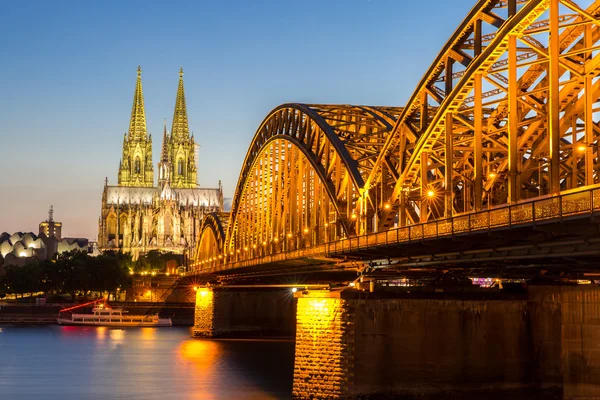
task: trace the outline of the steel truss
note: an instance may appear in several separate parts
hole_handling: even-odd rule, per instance
[[[403,226],[504,204],[512,204],[528,198],[597,183],[598,145],[598,119],[595,115],[599,91],[598,75],[600,58],[598,54],[600,2],[596,1],[584,10],[570,0],[510,1],[479,1],[444,47],[408,102],[365,184],[365,188],[375,188],[388,196],[391,206],[386,209],[371,198],[367,199],[369,212],[381,215],[378,229],[388,229],[397,221]]]
[[[598,183],[598,155],[600,75],[600,0],[586,7],[570,0],[480,0],[442,49],[420,82],[404,108],[325,105],[284,104],[271,112],[259,127],[244,161],[233,202],[226,238],[223,242],[223,263],[258,257],[387,230],[395,226],[408,226],[483,210]]]
[[[200,239],[196,248],[196,255],[195,259],[200,267],[204,264],[210,262],[216,262],[222,259],[222,256],[225,239],[225,232],[220,219],[217,213],[211,213],[204,216],[200,232],[201,232]]]
[[[394,125],[401,109],[390,107],[365,107],[341,105],[320,105],[286,104],[273,110],[265,119],[258,129],[245,159],[233,201],[225,245],[225,255],[236,260],[291,249],[296,249],[355,235],[360,228],[357,206],[365,180]]]

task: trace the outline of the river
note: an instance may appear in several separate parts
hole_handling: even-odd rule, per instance
[[[204,399],[254,399],[291,399],[294,356],[294,343],[289,341],[243,340],[203,340],[191,338],[191,328],[137,328],[117,329],[100,327],[18,326],[0,325],[0,399],[20,400],[49,399],[79,400],[112,399]]]

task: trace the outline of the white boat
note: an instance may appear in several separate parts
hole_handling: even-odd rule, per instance
[[[112,327],[168,327],[172,326],[172,322],[170,318],[159,318],[159,314],[145,315],[128,315],[128,311],[124,311],[120,308],[107,308],[101,304],[92,309],[92,314],[80,314],[74,313],[69,317],[62,317],[60,313],[57,319],[58,324],[63,325],[107,326]]]

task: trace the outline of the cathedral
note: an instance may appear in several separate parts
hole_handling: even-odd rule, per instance
[[[197,144],[189,130],[182,69],[179,73],[179,80],[171,131],[169,135],[165,121],[160,159],[157,165],[158,175],[158,186],[154,182],[154,167],[152,157],[152,136],[147,132],[141,76],[141,70],[138,66],[136,84],[129,128],[123,139],[123,150],[118,172],[118,182],[117,186],[109,185],[106,178],[102,198],[102,206],[99,221],[98,246],[102,250],[120,250],[132,253],[135,258],[152,250],[168,251],[193,257],[196,244],[199,239],[201,222],[207,213],[223,211],[223,195],[220,180],[217,188],[200,188],[197,183]]]

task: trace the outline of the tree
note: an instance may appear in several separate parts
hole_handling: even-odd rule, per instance
[[[32,293],[44,290],[43,289],[43,273],[38,261],[32,261],[23,266],[12,265],[5,268],[5,272],[2,281],[7,293],[23,296],[26,293]]]
[[[82,292],[85,301],[90,291],[116,293],[117,289],[125,290],[132,284],[129,272],[133,267],[131,256],[121,253],[107,252],[97,257],[91,257],[86,253],[78,251],[73,251],[60,254],[53,260],[34,261],[22,266],[6,266],[4,275],[0,277],[0,293],[20,294],[40,292],[53,293],[69,293],[75,300],[77,293]]]
[[[90,271],[90,258],[86,253],[78,251],[72,251],[60,254],[57,258],[56,263],[63,278],[64,282],[62,290],[67,293],[71,294],[72,298],[75,299],[77,292],[83,292],[84,300],[87,300],[87,293],[90,289],[92,281]]]

